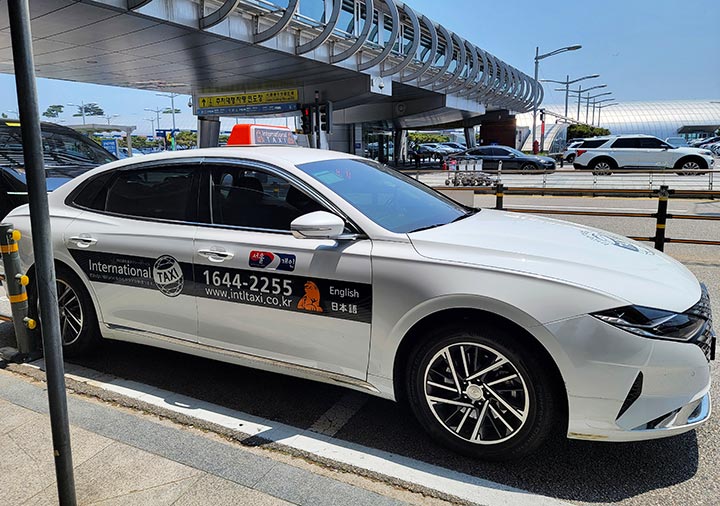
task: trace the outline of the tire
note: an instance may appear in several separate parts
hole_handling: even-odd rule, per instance
[[[674,168],[676,170],[678,175],[704,175],[704,173],[696,172],[686,172],[688,171],[707,170],[708,167],[706,161],[698,157],[692,156],[680,159],[675,165]]]
[[[535,164],[529,163],[524,163],[520,168],[521,171],[531,171],[538,170],[538,168]]]
[[[613,170],[617,170],[617,165],[612,159],[608,158],[600,158],[591,162],[589,166],[594,175],[611,175]]]
[[[566,162],[567,160],[567,162],[572,164],[574,162],[575,158],[575,156],[577,155],[572,154],[568,155]]]
[[[71,357],[79,356],[93,351],[99,344],[101,338],[94,306],[89,294],[77,275],[68,268],[63,266],[56,266],[56,273],[60,320],[60,328],[64,357]],[[36,314],[32,316],[39,321],[39,303],[35,284],[31,283],[28,287],[31,312]]]
[[[558,426],[556,422],[560,404],[558,390],[555,386],[547,365],[526,341],[504,327],[492,326],[481,329],[450,325],[433,330],[411,355],[406,376],[406,389],[411,409],[427,433],[437,441],[460,454],[488,460],[507,460],[519,458],[532,452],[539,447]],[[473,379],[473,375],[488,369],[497,360],[507,361]]]

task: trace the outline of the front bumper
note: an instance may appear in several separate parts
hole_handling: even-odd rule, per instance
[[[633,441],[660,438],[678,434],[694,429],[706,422],[711,413],[709,359],[700,343],[687,343],[650,339],[634,335],[603,322],[589,315],[585,315],[546,325],[546,329],[553,334],[567,356],[568,362],[559,365],[566,385],[569,413],[568,438],[610,441]]]

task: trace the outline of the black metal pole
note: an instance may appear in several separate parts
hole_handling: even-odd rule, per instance
[[[39,297],[50,416],[59,502],[60,506],[76,506],[76,499],[66,396],[56,283],[48,206],[46,180],[43,162],[42,142],[32,48],[29,7],[28,0],[8,0],[12,49],[14,64],[29,201],[36,274],[37,292]]]
[[[657,250],[664,251],[664,246],[665,242],[668,204],[669,194],[669,187],[665,185],[660,187],[659,193],[658,210],[656,216],[656,232],[654,240],[654,245]]]
[[[316,90],[315,92],[314,105],[315,103],[314,110],[315,122],[314,128],[316,135],[316,148],[321,150],[321,139],[320,116],[320,110],[319,91]]]
[[[500,210],[504,209],[504,186],[502,183],[498,182],[496,185],[496,205],[495,209]]]

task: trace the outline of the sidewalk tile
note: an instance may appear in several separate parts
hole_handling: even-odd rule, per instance
[[[173,506],[232,506],[241,505],[264,506],[290,506],[290,503],[263,493],[212,475],[206,475],[191,487],[189,491],[176,502]]]
[[[36,462],[19,446],[8,435],[0,435],[0,477],[4,478],[0,497],[0,505],[16,505],[21,504],[37,494],[52,483],[54,479],[54,471],[49,473],[38,470]]]
[[[2,400],[0,400],[0,434],[5,434],[24,424],[41,419],[42,415],[30,410]]]
[[[167,484],[179,482],[199,475],[200,471],[144,451],[119,443],[114,443],[75,469],[76,486],[78,501],[87,504],[101,501]]]

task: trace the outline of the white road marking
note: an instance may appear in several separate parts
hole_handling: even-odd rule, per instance
[[[317,419],[309,429],[310,431],[332,437],[361,409],[368,400],[368,396],[357,392],[350,391],[339,399],[336,403]]]
[[[329,436],[264,419],[248,414],[132,381],[117,378],[78,366],[68,366],[67,378],[128,397],[142,402],[247,434],[257,436],[288,447],[358,468],[461,498],[472,503],[489,504],[501,504],[507,506],[571,506],[569,503],[525,491],[395,454],[336,439]],[[40,360],[23,366],[44,370],[44,362]]]

